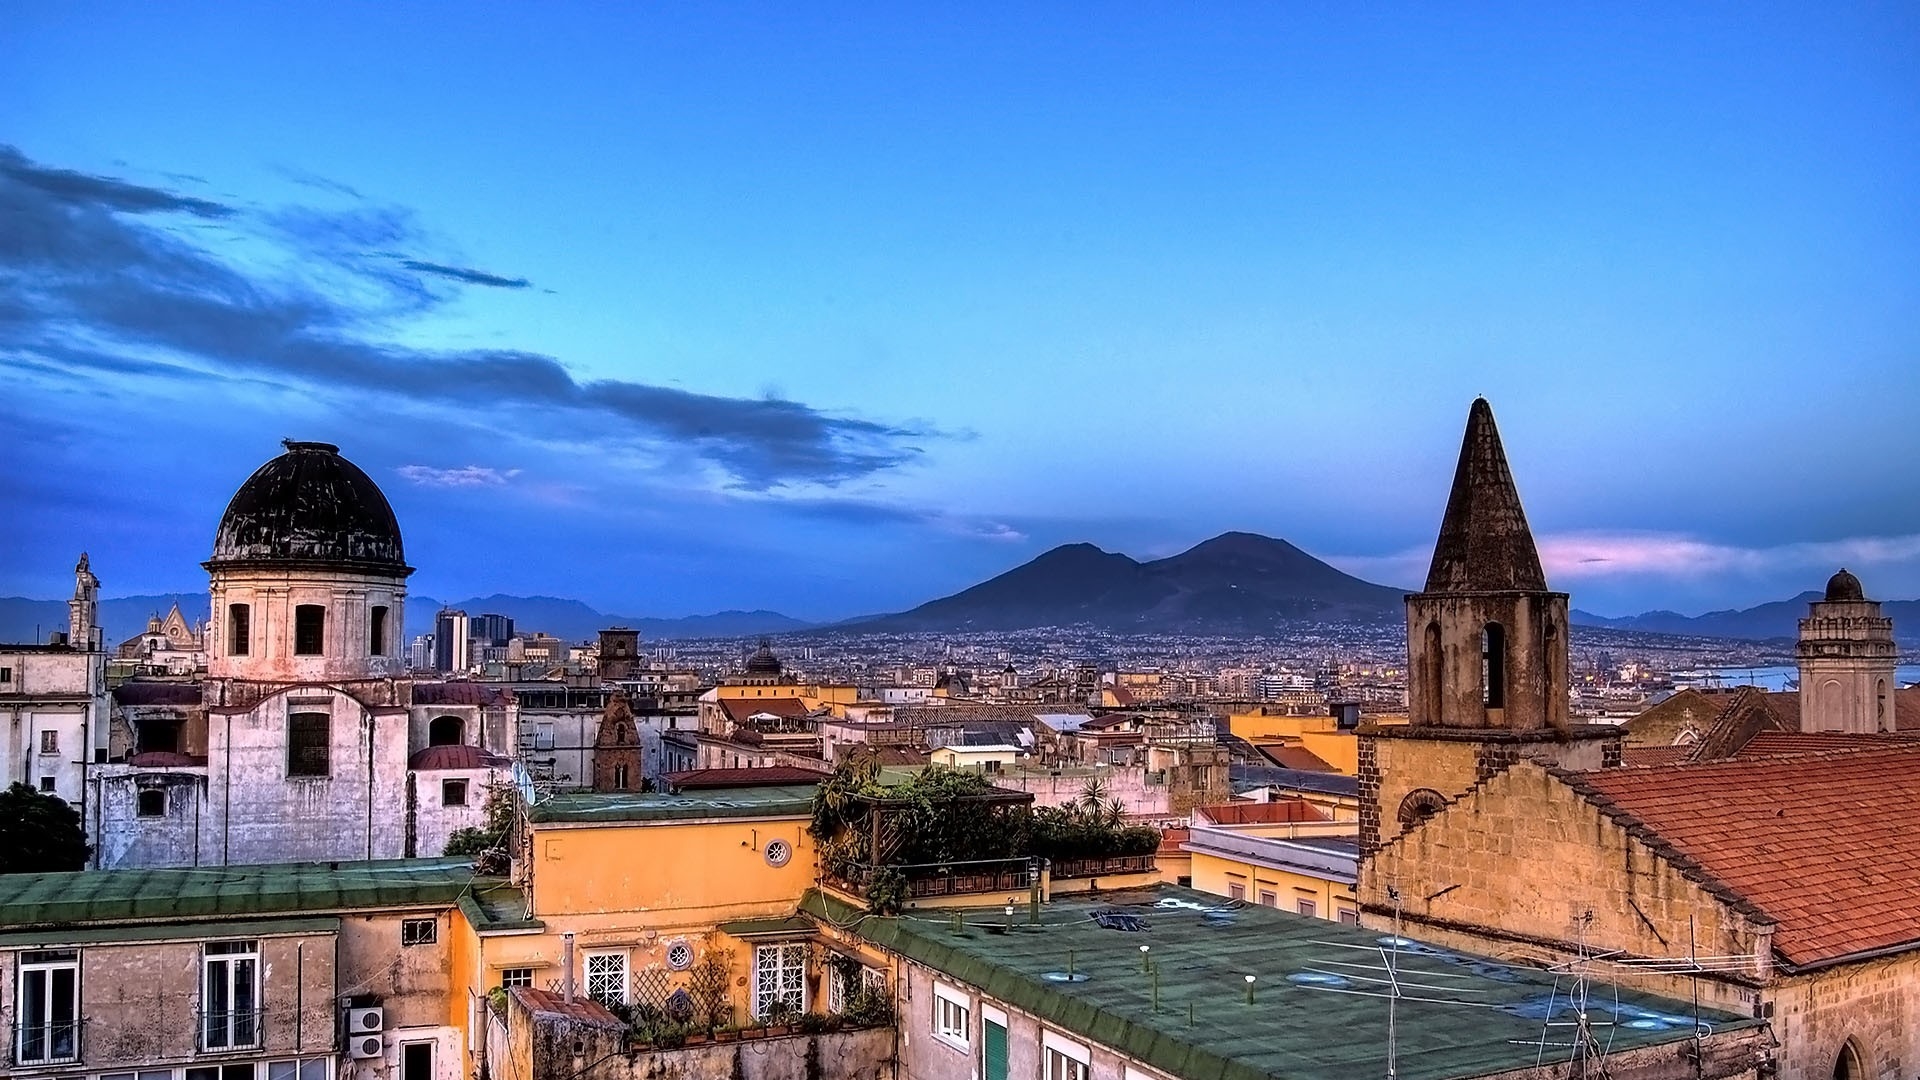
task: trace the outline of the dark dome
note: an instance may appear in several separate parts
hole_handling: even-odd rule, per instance
[[[295,565],[405,576],[413,571],[405,565],[398,522],[384,494],[366,473],[339,454],[337,447],[327,443],[283,441],[286,452],[263,465],[241,485],[227,507],[217,531],[212,558],[204,566]]]
[[[1825,600],[1829,602],[1861,601],[1865,599],[1861,584],[1855,575],[1843,568],[1831,577],[1826,587]]]
[[[782,663],[772,650],[769,641],[763,639],[756,650],[747,661],[745,669],[749,675],[767,675],[776,676],[781,674],[783,670]]]

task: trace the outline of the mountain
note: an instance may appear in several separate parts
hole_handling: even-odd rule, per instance
[[[209,596],[205,591],[193,593],[150,594],[101,599],[100,618],[105,641],[110,648],[143,632],[152,616],[164,617],[176,601],[188,623],[197,625],[208,617]],[[15,643],[45,643],[51,631],[67,631],[69,623],[67,600],[41,600],[22,597],[0,597],[0,641]]]
[[[901,613],[841,624],[838,628],[853,631],[1007,630],[1087,624],[1114,631],[1220,633],[1257,632],[1301,622],[1393,622],[1401,619],[1403,592],[1349,576],[1280,539],[1231,531],[1169,558],[1143,562],[1084,543],[1059,546],[1012,570],[967,589]]]
[[[517,630],[544,632],[567,641],[592,640],[601,629],[620,626],[640,631],[643,639],[686,639],[712,637],[747,637],[806,629],[814,625],[776,612],[728,610],[712,614],[670,618],[640,617],[603,613],[580,601],[546,596],[518,596],[498,594],[446,603],[427,596],[409,596],[407,635],[431,634],[436,613],[446,607],[464,611],[470,616],[496,612],[514,618]]]
[[[1630,616],[1608,618],[1575,609],[1569,614],[1574,625],[1640,632],[1755,640],[1796,639],[1799,619],[1806,616],[1809,603],[1822,599],[1822,592],[1807,591],[1787,600],[1769,602],[1749,608],[1714,611],[1691,617],[1667,610],[1656,610]],[[1920,641],[1920,600],[1883,601],[1881,614],[1894,620],[1895,637],[1904,642]]]

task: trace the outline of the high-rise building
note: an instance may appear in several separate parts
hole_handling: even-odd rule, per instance
[[[434,635],[434,670],[449,672],[466,669],[469,663],[469,620],[464,611],[444,609],[437,614]]]
[[[416,671],[430,670],[434,664],[434,634],[425,634],[412,638],[408,650],[409,669]]]
[[[479,644],[504,647],[514,635],[514,621],[510,616],[494,613],[485,613],[471,618],[469,622],[470,641]]]

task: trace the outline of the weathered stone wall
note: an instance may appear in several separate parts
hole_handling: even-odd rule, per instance
[[[893,1030],[884,1028],[810,1035],[795,1035],[696,1045],[670,1050],[638,1050],[630,1057],[618,1058],[586,1074],[588,1080],[891,1080],[895,1075]],[[539,1075],[534,1080],[565,1080],[565,1073]]]
[[[95,865],[101,869],[188,867],[200,864],[200,825],[206,809],[206,776],[204,767],[184,767],[168,769],[135,769],[121,764],[95,767],[96,787],[91,826]],[[163,793],[165,814],[156,818],[139,815],[140,792],[153,789]]]
[[[1780,1080],[1829,1080],[1842,1047],[1851,1040],[1868,1077],[1910,1077],[1920,1071],[1920,953],[1911,953],[1841,966],[1804,975],[1781,977],[1765,993],[1772,1010],[1772,1023],[1780,1043]]]
[[[1394,839],[1402,830],[1401,807],[1415,791],[1433,791],[1446,800],[1454,799],[1518,761],[1538,757],[1572,770],[1594,770],[1618,762],[1619,732],[1602,732],[1603,738],[1567,737],[1549,728],[1534,735],[1518,732],[1418,729],[1409,726],[1365,731],[1360,735],[1358,782],[1362,812],[1360,834],[1362,854]]]
[[[1409,658],[1409,713],[1413,725],[1530,730],[1568,726],[1567,657],[1568,594],[1543,592],[1421,593],[1409,597],[1406,605]],[[1504,699],[1498,706],[1484,703],[1482,633],[1489,624],[1498,624],[1504,635]]]

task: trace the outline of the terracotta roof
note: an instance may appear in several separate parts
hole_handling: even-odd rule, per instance
[[[1191,829],[1186,827],[1169,827],[1161,830],[1161,841],[1157,853],[1159,857],[1180,856],[1187,854],[1182,847],[1191,837]]]
[[[1282,744],[1254,744],[1260,754],[1279,767],[1296,770],[1318,772],[1338,772],[1334,766],[1302,746]]]
[[[1317,822],[1331,820],[1324,812],[1304,800],[1287,799],[1263,803],[1245,802],[1196,807],[1193,812],[1196,819],[1216,825],[1244,825]]]
[[[663,779],[669,790],[674,792],[692,790],[769,786],[785,786],[817,783],[826,777],[826,772],[794,766],[775,765],[753,768],[720,768],[687,770],[665,774]]]
[[[1814,733],[1769,731],[1758,733],[1732,756],[1736,759],[1749,759],[1832,751],[1850,751],[1884,749],[1891,743],[1905,744],[1920,740],[1920,733],[1856,734],[1837,732],[1818,732]]]
[[[1920,805],[1920,744],[1879,749],[1579,773],[1554,773],[1655,848],[1666,847],[1668,861],[1715,891],[1730,890],[1735,904],[1778,924],[1773,939],[1775,952],[1791,967],[1817,966],[1867,951],[1920,943],[1920,909],[1911,899],[1920,893],[1920,831],[1912,822],[1913,807]]]
[[[1622,751],[1623,765],[1628,766],[1648,766],[1674,764],[1686,761],[1694,749],[1692,744],[1664,746],[1625,746]]]
[[[443,682],[419,682],[414,684],[412,690],[412,702],[416,705],[471,705],[490,706],[504,704],[512,698],[508,691],[480,683],[461,681]]]
[[[729,718],[736,723],[742,723],[759,714],[769,714],[783,718],[803,718],[811,711],[801,699],[791,697],[771,698],[739,698],[723,697],[718,701]]]
[[[431,746],[417,751],[409,758],[408,768],[415,772],[504,768],[511,764],[511,760],[470,745],[453,745]]]
[[[588,997],[582,992],[576,993],[574,1001],[568,1003],[560,993],[530,987],[515,987],[510,991],[533,1013],[554,1016],[604,1027],[623,1028],[627,1026],[598,1001]]]

